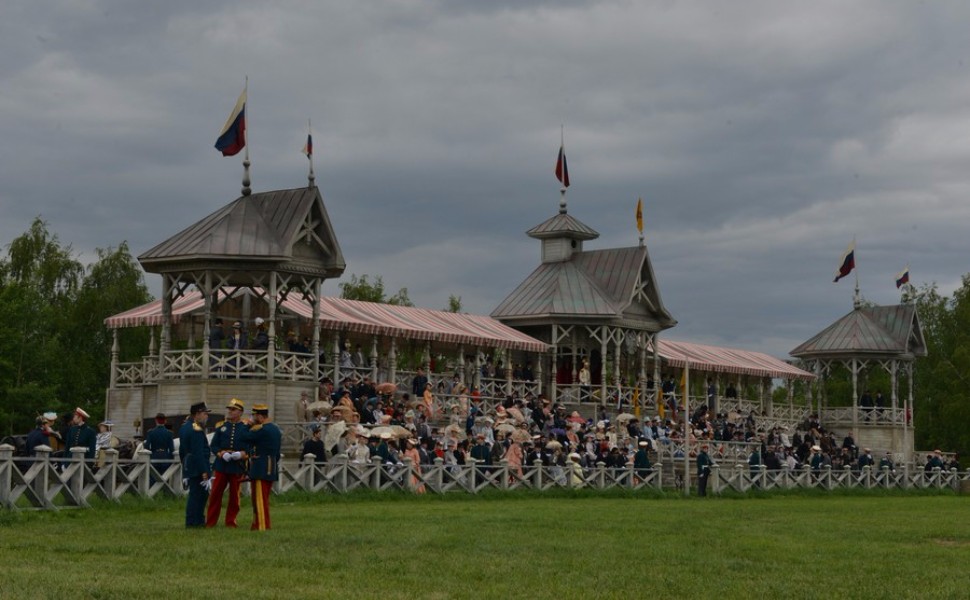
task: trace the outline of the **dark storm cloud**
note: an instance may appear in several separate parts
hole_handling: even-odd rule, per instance
[[[0,25],[0,239],[4,246],[38,215],[83,257],[126,240],[137,255],[236,197],[240,186],[240,160],[221,158],[211,145],[249,74],[250,145],[255,190],[304,186],[308,161],[299,153],[312,117],[317,178],[352,274],[381,275],[391,292],[405,286],[417,304],[441,309],[455,293],[470,312],[488,313],[537,265],[540,245],[523,233],[558,210],[558,185],[552,173],[563,123],[573,185],[567,195],[569,212],[601,233],[589,249],[637,244],[633,213],[638,195],[644,198],[647,241],[665,303],[680,323],[669,337],[769,351],[780,356],[850,309],[854,278],[831,284],[837,260],[854,235],[862,294],[879,304],[898,301],[892,278],[908,261],[916,283],[936,281],[948,293],[966,270],[970,145],[970,46],[963,26],[970,10],[960,3],[594,2],[301,2],[276,5],[251,2],[173,2],[140,4],[94,1],[5,4]]]

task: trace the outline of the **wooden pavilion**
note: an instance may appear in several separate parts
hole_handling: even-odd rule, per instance
[[[914,449],[912,419],[914,392],[914,367],[916,358],[926,356],[927,349],[916,307],[910,303],[886,306],[865,306],[857,300],[853,310],[790,352],[792,356],[798,358],[805,369],[815,374],[819,383],[824,382],[838,365],[850,373],[852,384],[851,407],[831,407],[823,385],[817,386],[818,413],[823,424],[831,428],[851,428],[858,445],[892,452],[909,460]],[[860,406],[860,380],[864,381],[868,372],[875,369],[884,371],[889,375],[890,385],[888,407]]]

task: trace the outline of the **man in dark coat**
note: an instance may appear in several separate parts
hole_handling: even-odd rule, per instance
[[[252,409],[253,415],[253,424],[242,435],[243,442],[250,446],[249,474],[254,517],[250,530],[259,531],[271,529],[269,496],[274,482],[278,480],[282,433],[278,426],[269,419],[269,407],[265,404],[255,404]]]
[[[71,426],[65,438],[65,456],[70,456],[70,450],[75,447],[83,447],[87,450],[84,455],[85,459],[94,459],[96,450],[96,445],[97,433],[85,422],[91,417],[88,413],[79,407],[75,409]]]
[[[167,470],[174,457],[174,438],[173,434],[166,426],[167,417],[162,413],[158,413],[155,417],[156,426],[147,434],[143,447],[147,450],[151,452],[151,460],[154,465],[156,470],[163,473]]]
[[[649,442],[645,441],[638,442],[638,449],[634,456],[634,466],[636,473],[639,478],[644,479],[649,475],[651,468],[651,464],[649,460],[648,453]]]
[[[205,507],[211,485],[210,479],[211,471],[209,460],[210,450],[205,429],[209,414],[209,408],[202,402],[190,406],[190,417],[181,427],[179,433],[180,444],[179,455],[182,466],[183,483],[188,489],[185,524],[187,528],[199,528],[205,526]]]
[[[27,456],[36,456],[36,447],[42,445],[50,447],[49,437],[51,434],[46,421],[41,415],[36,418],[36,427],[27,434],[25,446]]]
[[[702,497],[706,496],[706,492],[708,480],[713,462],[708,454],[708,444],[701,445],[700,451],[696,458],[697,478],[698,478],[697,491],[698,496]]]
[[[308,455],[312,455],[314,463],[322,463],[326,462],[326,458],[325,445],[321,438],[322,434],[322,429],[319,425],[315,424],[310,426],[311,432],[311,437],[304,441],[301,453],[301,464]]]

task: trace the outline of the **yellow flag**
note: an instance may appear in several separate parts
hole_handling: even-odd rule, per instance
[[[682,370],[682,375],[680,383],[680,387],[682,392],[683,397],[687,397],[687,369],[686,365],[683,371]]]
[[[643,230],[642,202],[642,198],[638,198],[638,202],[636,212],[636,218],[638,231],[642,234]]]

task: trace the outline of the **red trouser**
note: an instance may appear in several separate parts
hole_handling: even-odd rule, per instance
[[[240,510],[240,489],[244,474],[229,474],[215,470],[213,474],[213,481],[209,497],[206,520],[206,527],[215,527],[218,523],[221,511],[223,494],[228,484],[229,490],[229,495],[225,519],[226,527],[237,527],[237,516]]]
[[[251,529],[260,531],[270,529],[270,511],[269,502],[270,492],[273,485],[273,481],[255,479],[251,481],[251,491],[253,510],[253,521]]]

